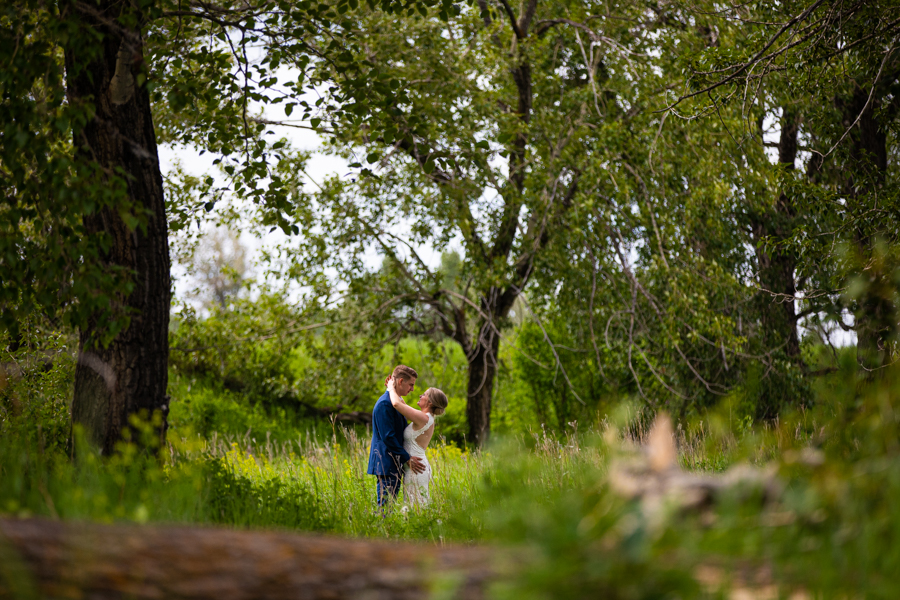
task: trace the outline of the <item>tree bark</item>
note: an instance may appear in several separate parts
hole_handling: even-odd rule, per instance
[[[0,597],[131,599],[251,600],[262,599],[407,599],[428,597],[435,585],[450,598],[481,598],[487,583],[495,576],[487,549],[335,538],[277,532],[241,531],[209,528],[163,527],[69,523],[32,519],[24,520],[0,519]]]
[[[764,290],[761,296],[761,324],[767,350],[774,351],[782,350],[789,361],[798,361],[800,357],[800,346],[797,331],[796,307],[793,299],[796,295],[795,271],[797,261],[794,255],[781,249],[766,251],[763,245],[764,240],[770,239],[776,242],[787,240],[791,235],[791,221],[795,215],[792,198],[782,190],[770,211],[766,212],[752,224],[755,242],[760,285]],[[793,111],[784,107],[781,122],[781,133],[779,143],[779,163],[785,170],[794,171],[797,154],[800,117]]]
[[[469,361],[466,411],[471,441],[480,447],[486,443],[489,437],[493,386],[498,369],[499,337],[490,323],[484,323],[481,327],[472,355]]]
[[[76,158],[99,165],[109,181],[116,177],[124,178],[134,213],[144,218],[144,223],[136,228],[125,221],[122,215],[129,207],[107,206],[83,218],[86,235],[107,235],[109,249],[100,259],[105,267],[121,267],[132,273],[133,290],[126,296],[114,299],[130,314],[130,324],[107,347],[98,342],[106,325],[95,315],[81,331],[72,410],[72,422],[83,426],[89,438],[108,454],[129,429],[129,420],[134,414],[147,420],[156,413],[155,430],[160,439],[164,434],[168,403],[167,396],[168,330],[170,303],[170,282],[165,203],[143,61],[140,18],[130,2],[103,0],[89,5],[74,2],[65,6],[66,15],[83,31],[93,31],[99,36],[90,44],[84,35],[65,49],[68,100],[72,104],[92,103],[94,116],[75,135]]]

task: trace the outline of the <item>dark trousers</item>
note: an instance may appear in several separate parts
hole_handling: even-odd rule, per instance
[[[396,499],[402,482],[402,474],[398,472],[390,475],[377,475],[377,502],[378,506],[383,507],[389,503]]]

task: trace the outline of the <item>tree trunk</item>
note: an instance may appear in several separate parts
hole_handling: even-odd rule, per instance
[[[466,413],[468,422],[469,436],[470,440],[478,446],[482,446],[487,442],[490,432],[490,418],[494,380],[498,370],[499,337],[490,323],[484,323],[480,329],[473,353],[469,360]]]
[[[0,597],[26,598],[165,599],[219,600],[284,599],[408,599],[429,597],[437,583],[442,598],[480,598],[491,579],[496,578],[491,563],[492,553],[482,548],[346,539],[279,532],[245,531],[191,527],[163,527],[69,523],[32,519],[24,520],[0,519]]]
[[[124,268],[132,273],[133,288],[129,295],[115,299],[130,313],[130,324],[107,347],[98,342],[105,325],[95,315],[81,331],[71,420],[84,427],[90,439],[108,454],[127,432],[131,415],[147,419],[156,414],[155,434],[164,436],[167,407],[168,328],[170,304],[170,282],[165,205],[155,137],[145,76],[140,26],[122,25],[141,21],[130,3],[103,0],[93,4],[70,3],[67,16],[82,30],[93,30],[99,37],[92,43],[85,43],[89,36],[79,36],[79,40],[65,49],[68,100],[73,104],[92,103],[93,117],[74,135],[77,159],[98,164],[110,181],[116,174],[124,178],[134,211],[146,221],[139,227],[127,224],[122,215],[128,207],[106,206],[84,218],[86,235],[106,235],[110,243],[108,252],[100,259],[106,268]]]
[[[801,396],[792,384],[789,371],[792,365],[800,365],[802,361],[797,326],[795,272],[798,258],[778,244],[792,237],[793,221],[796,214],[792,197],[781,189],[773,204],[750,216],[754,240],[759,284],[762,290],[756,297],[755,305],[759,315],[760,333],[767,364],[756,402],[755,419],[762,421],[773,421],[787,404],[794,402]],[[782,110],[778,162],[783,169],[793,172],[797,155],[800,115],[785,106]]]
[[[843,114],[843,126],[850,127],[858,119],[850,134],[850,177],[845,180],[844,188],[848,202],[848,209],[855,221],[854,241],[864,275],[869,283],[858,302],[856,317],[857,347],[857,362],[870,378],[891,362],[890,337],[896,328],[896,315],[892,300],[891,272],[885,272],[874,252],[880,229],[877,202],[870,202],[883,188],[886,179],[887,163],[887,135],[876,116],[881,105],[880,97],[869,99],[870,90],[860,88],[849,99],[838,102]]]
[[[757,244],[756,251],[760,285],[764,290],[761,297],[761,323],[767,350],[782,350],[790,361],[799,361],[800,351],[795,304],[793,299],[796,295],[795,278],[796,256],[779,248],[767,252],[762,243],[767,237],[777,242],[788,239],[791,235],[791,221],[795,215],[792,199],[782,191],[774,204],[772,211],[763,214],[753,225],[753,231]],[[784,108],[781,120],[781,134],[779,144],[779,164],[789,171],[794,171],[798,145],[799,116],[791,110]]]

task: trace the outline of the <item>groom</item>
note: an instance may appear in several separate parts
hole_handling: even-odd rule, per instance
[[[403,445],[403,432],[407,425],[406,419],[391,405],[390,392],[386,391],[375,403],[372,415],[372,437],[370,455],[367,473],[377,477],[377,504],[382,507],[397,496],[402,481],[403,465],[410,461],[410,467],[414,473],[424,472],[425,466],[418,457],[410,457]],[[395,390],[402,398],[413,390],[417,377],[416,371],[406,365],[399,365],[391,372],[395,382]]]

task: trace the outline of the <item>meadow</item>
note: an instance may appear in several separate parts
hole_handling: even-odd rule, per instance
[[[726,487],[708,502],[688,509],[673,495],[652,508],[644,498],[624,496],[610,481],[614,468],[646,460],[642,447],[651,421],[637,404],[622,401],[616,409],[562,431],[538,426],[499,434],[481,451],[437,435],[428,453],[435,472],[431,505],[420,510],[400,500],[386,515],[375,509],[375,479],[365,474],[369,442],[365,427],[277,412],[244,402],[214,382],[172,373],[173,407],[165,447],[123,444],[114,456],[100,457],[79,439],[68,445],[66,399],[71,373],[70,357],[61,351],[52,368],[37,367],[6,383],[0,452],[0,511],[4,516],[142,523],[177,523],[244,528],[273,528],[344,536],[414,540],[429,544],[486,544],[497,548],[497,560],[508,575],[491,590],[495,598],[678,598],[733,597],[743,591],[761,598],[896,598],[900,588],[894,574],[900,571],[900,487],[898,381],[894,374],[868,387],[856,380],[851,364],[816,385],[812,407],[786,415],[776,424],[756,425],[734,417],[734,407],[726,404],[675,430],[680,473],[729,476],[735,469],[752,468],[768,473],[777,492],[749,483]]]

